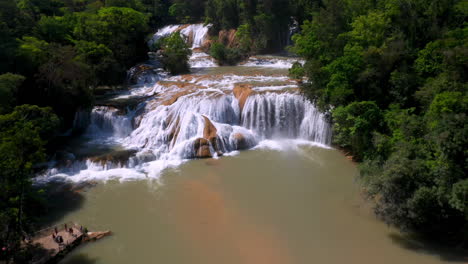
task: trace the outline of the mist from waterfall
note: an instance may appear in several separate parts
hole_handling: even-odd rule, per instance
[[[209,68],[223,70],[215,65],[211,57],[199,50],[207,38],[208,26],[200,24],[186,26],[175,25],[162,28],[155,35],[153,41],[177,31],[184,35],[188,43],[195,51],[191,59],[192,68],[202,68],[202,72],[179,76],[170,76],[160,70],[155,69],[142,73],[134,69],[130,71],[138,84],[128,92],[115,96],[116,99],[146,98],[135,107],[96,106],[90,114],[78,113],[74,124],[85,130],[84,137],[90,142],[104,146],[112,146],[112,150],[101,154],[55,164],[37,180],[64,179],[74,181],[119,179],[128,180],[147,178],[157,178],[164,169],[177,166],[192,159],[209,157],[216,158],[226,155],[236,155],[240,151],[260,146],[268,148],[271,142],[287,141],[288,145],[301,144],[318,145],[326,148],[331,142],[331,129],[324,114],[318,111],[314,105],[302,96],[295,81],[289,79],[284,70],[298,59],[279,57],[256,57],[239,67],[231,67],[232,72],[210,72]],[[137,75],[150,74],[151,78]]]

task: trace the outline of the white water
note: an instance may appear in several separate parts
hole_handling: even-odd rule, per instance
[[[124,159],[113,159],[112,151],[103,153],[98,159],[91,157],[79,160],[67,161],[67,165],[52,168],[37,180],[65,179],[77,182],[87,180],[107,180],[111,179],[130,180],[145,178],[157,178],[164,169],[177,166],[194,158],[209,156],[217,159],[222,155],[236,155],[241,150],[252,148],[269,148],[278,150],[304,144],[314,144],[326,147],[330,144],[331,134],[329,125],[324,115],[299,93],[296,83],[288,78],[284,70],[281,74],[271,73],[269,69],[288,69],[296,59],[266,56],[253,58],[241,67],[216,68],[217,70],[230,69],[230,72],[212,73],[207,69],[194,74],[171,77],[159,70],[144,70],[132,69],[130,72],[138,85],[130,91],[116,96],[121,99],[136,96],[145,96],[150,97],[134,110],[129,109],[125,111],[110,107],[98,106],[93,109],[88,119],[82,114],[77,115],[75,124],[78,128],[86,125],[82,122],[90,122],[85,134],[89,142],[114,148],[132,150],[132,154]],[[182,27],[178,25],[168,26],[158,31],[152,41],[177,31],[184,35],[193,48],[199,48],[207,37],[208,27],[199,24]],[[207,54],[195,51],[190,62],[193,68],[217,67]],[[233,92],[239,86],[243,89],[250,89],[250,95],[241,103]],[[151,76],[142,77],[138,74]],[[86,144],[81,148],[87,148]]]
[[[149,43],[150,46],[157,42],[160,39],[166,37],[175,32],[179,32],[186,40],[191,47],[193,52],[191,57],[189,61],[189,65],[193,68],[203,68],[216,67],[218,66],[214,60],[207,54],[196,49],[201,48],[205,40],[207,40],[208,32],[210,25],[205,26],[204,24],[194,24],[192,25],[172,25],[166,26],[157,31],[154,35],[152,39]]]
[[[256,56],[249,58],[244,64],[243,62],[242,66],[251,67],[262,67],[271,68],[288,69],[292,67],[295,62],[298,62],[303,65],[305,61],[300,59],[294,58],[289,58],[270,56]]]

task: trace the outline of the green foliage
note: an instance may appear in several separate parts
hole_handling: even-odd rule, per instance
[[[302,64],[298,62],[295,62],[292,66],[291,70],[290,68],[289,71],[289,75],[292,79],[301,80],[305,76],[305,72],[304,68]]]
[[[190,13],[189,7],[187,3],[176,3],[169,7],[169,15],[170,15],[176,18],[176,20],[181,22],[182,23],[188,23],[190,19],[189,13]]]
[[[349,41],[358,45],[363,46],[374,46],[379,47],[385,39],[387,31],[390,27],[390,21],[386,14],[382,12],[376,11],[370,11],[367,15],[363,15],[358,17],[354,19],[351,25],[353,29],[345,35],[350,39]]]
[[[82,14],[78,16],[78,22],[74,30],[74,34],[79,40],[93,41],[97,43],[106,45],[113,53],[117,60],[127,66],[135,63],[141,53],[136,51],[145,51],[145,45],[144,41],[148,28],[148,17],[144,14],[129,8],[109,7],[100,9],[97,15],[91,14]]]
[[[35,30],[35,34],[39,36],[39,37],[47,42],[66,43],[71,39],[71,35],[73,27],[73,24],[69,21],[70,17],[53,17],[43,16],[37,23]]]
[[[315,10],[301,26],[303,31],[293,37],[295,44],[290,50],[308,59],[303,68],[296,65],[290,71],[298,76],[304,73],[306,78],[302,86],[302,91],[322,109],[332,109],[334,128],[334,144],[353,153],[356,160],[362,160],[361,178],[370,196],[377,197],[377,213],[391,224],[420,233],[434,239],[458,243],[467,240],[468,215],[466,206],[468,146],[467,60],[468,48],[465,1],[394,0],[374,1],[348,0],[328,0],[319,8],[308,5]]]
[[[213,33],[222,30],[238,29],[240,32],[237,40],[241,42],[237,51],[243,53],[251,51],[258,53],[276,51],[280,50],[287,45],[287,40],[289,33],[289,27],[291,23],[292,9],[293,1],[281,0],[255,1],[245,0],[240,1],[230,0],[208,0],[206,3],[205,15],[206,13],[206,23],[211,23]]]
[[[15,258],[19,257],[20,249],[20,243],[23,233],[27,231],[32,221],[33,213],[38,205],[37,196],[37,192],[32,187],[31,178],[37,163],[45,161],[45,143],[56,134],[59,126],[59,120],[50,108],[40,108],[36,106],[24,105],[16,107],[12,113],[5,115],[0,115],[0,244],[3,246],[7,245],[10,251],[6,255],[1,255],[7,259]]]
[[[75,48],[71,46],[63,46],[56,44],[51,44],[50,51],[48,54],[48,60],[40,66],[38,72],[40,77],[38,81],[45,89],[48,99],[54,101],[53,105],[55,110],[72,119],[72,117],[79,106],[88,106],[91,102],[91,90],[88,88],[91,80],[91,74],[89,66],[75,59],[77,55]],[[63,101],[59,98],[69,98],[71,101]]]
[[[188,61],[190,57],[191,53],[190,49],[183,38],[179,32],[175,32],[169,36],[162,39],[158,45],[160,49],[161,60],[164,65],[165,69],[171,72],[171,74],[177,74],[184,73],[189,71],[189,66]]]
[[[0,254],[0,263],[6,259],[18,263],[28,262],[16,258],[22,251],[19,247],[23,231],[29,232],[28,228],[41,209],[37,200],[37,192],[32,189],[30,179],[36,171],[38,163],[45,161],[46,151],[53,151],[52,146],[47,144],[57,134],[59,129],[66,130],[70,128],[77,109],[89,107],[93,101],[93,89],[99,85],[113,85],[125,81],[127,68],[146,57],[147,47],[145,39],[149,30],[149,22],[154,28],[167,21],[168,1],[156,0],[20,0],[14,1],[0,0],[0,6],[0,246],[8,245],[10,255]],[[51,109],[60,114],[61,123],[59,128],[59,120]],[[50,106],[43,109],[33,105]],[[200,0],[191,2],[199,4]]]
[[[251,51],[251,47],[253,43],[252,34],[252,28],[250,24],[243,24],[238,27],[236,34],[236,38],[239,45],[239,49],[243,54],[247,54]]]
[[[10,112],[16,103],[16,95],[20,86],[24,82],[25,78],[24,76],[9,73],[0,75],[0,114],[2,114]]]
[[[138,0],[106,0],[105,2],[105,6],[108,7],[124,7],[131,8],[135,10],[141,11],[144,7],[142,3]]]
[[[245,57],[242,56],[244,56],[238,48],[231,48],[227,47],[221,43],[217,42],[216,42],[211,46],[210,51],[210,55],[217,60],[218,64],[223,65],[235,65]]]
[[[381,130],[383,117],[382,112],[374,102],[368,102],[364,101],[352,103],[344,107],[338,107],[333,110],[333,117],[334,123],[333,127],[334,137],[334,143],[342,148],[354,150],[353,151],[358,154],[354,157],[358,160],[361,160],[372,153],[373,148],[372,141],[368,140],[372,137],[372,132]]]
[[[465,213],[466,216],[468,216],[468,179],[465,179],[453,185],[452,193],[450,201],[450,203],[452,207]]]
[[[34,37],[25,36],[20,42],[20,46],[18,50],[18,55],[26,60],[31,66],[36,67],[43,63],[47,58],[47,53],[49,48],[49,44],[46,41],[38,39]]]
[[[238,12],[237,1],[231,0],[208,0],[206,6],[206,13],[207,23],[212,23],[215,31],[223,29],[228,29],[237,28],[240,23],[239,22]]]
[[[94,42],[82,41],[75,41],[76,55],[75,60],[79,61],[89,66],[90,68],[91,79],[93,84],[95,85],[118,84],[123,79],[114,73],[118,72],[122,72],[124,69],[117,61],[114,57],[113,53],[108,47],[103,44],[98,44]]]

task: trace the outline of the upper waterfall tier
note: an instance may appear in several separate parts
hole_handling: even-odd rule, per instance
[[[166,37],[175,32],[179,32],[186,38],[187,42],[191,47],[192,49],[199,48],[202,46],[204,42],[207,38],[210,25],[198,24],[192,24],[190,25],[172,25],[166,26],[158,30],[154,35],[152,39],[149,43],[151,45],[157,42],[160,38]]]
[[[192,49],[193,53],[189,61],[191,68],[202,68],[217,67],[215,60],[207,54],[199,50],[208,39],[208,32],[211,25],[197,24],[189,24],[187,25],[172,25],[166,26],[160,29],[155,33],[153,37],[149,42],[150,47],[160,39],[166,37],[175,32],[179,32],[185,39],[187,43]]]

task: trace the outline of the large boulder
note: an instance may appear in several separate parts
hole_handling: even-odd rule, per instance
[[[220,149],[218,143],[218,139],[217,130],[215,126],[213,124],[210,119],[209,119],[205,116],[203,116],[205,121],[204,134],[204,138],[209,140],[208,141],[212,144],[211,145],[218,156],[222,156],[224,154],[223,153]]]
[[[204,138],[199,138],[195,140],[194,144],[194,148],[195,158],[210,158],[214,155],[211,154],[210,148],[210,144],[208,140]]]
[[[233,93],[239,102],[239,107],[241,111],[242,112],[246,102],[250,95],[252,95],[254,91],[253,90],[251,85],[247,84],[236,84],[233,90]]]
[[[234,144],[237,151],[238,150],[244,150],[249,148],[249,144],[247,140],[244,135],[240,133],[237,133],[233,135]]]

